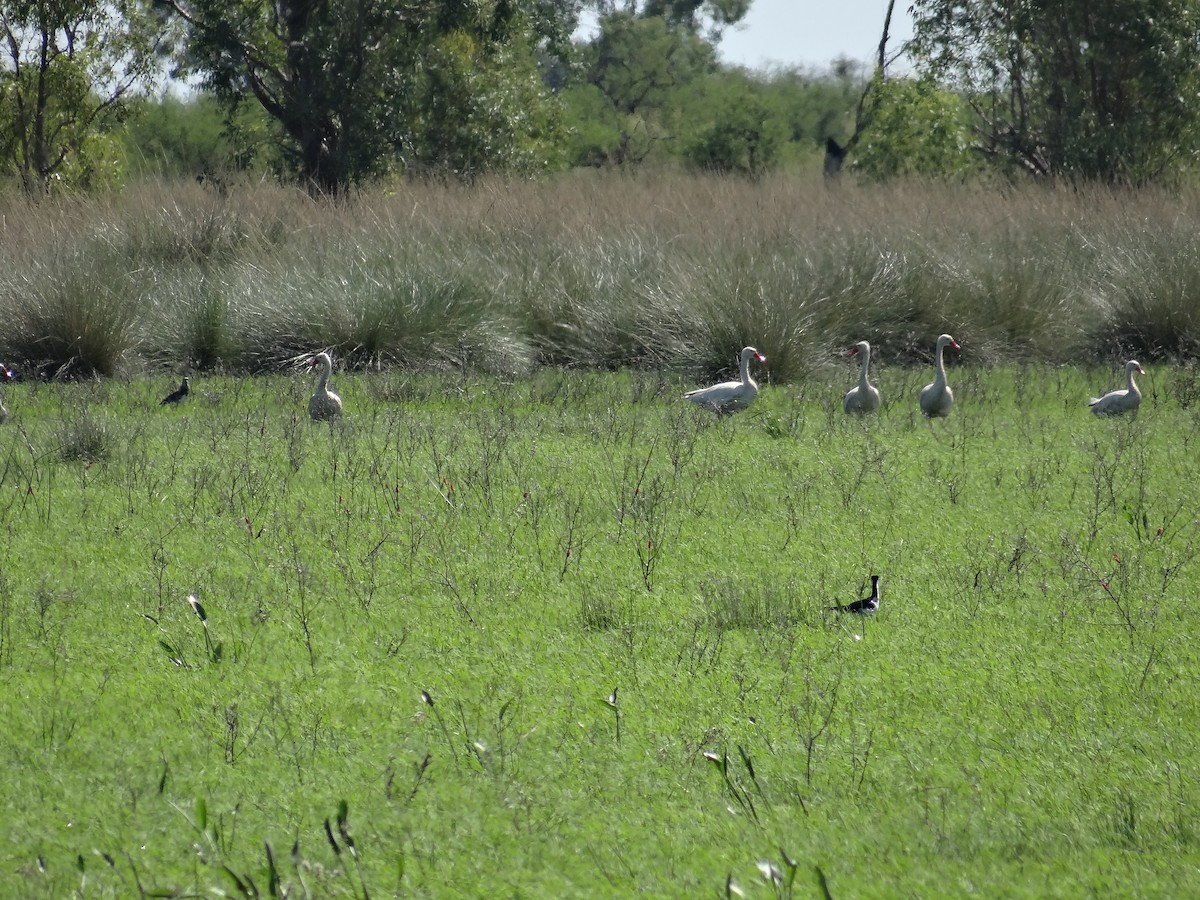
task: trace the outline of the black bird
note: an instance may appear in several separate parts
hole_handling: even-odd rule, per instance
[[[864,616],[873,615],[878,611],[880,602],[879,587],[879,575],[871,575],[872,587],[871,593],[868,597],[845,604],[829,607],[829,609],[841,612],[847,612]]]
[[[178,403],[189,395],[189,378],[185,376],[182,381],[181,385],[174,391],[168,395],[162,400],[160,405],[165,405]]]

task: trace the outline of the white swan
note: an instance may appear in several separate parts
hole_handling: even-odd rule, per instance
[[[719,414],[731,414],[745,409],[753,402],[758,392],[758,386],[749,374],[749,365],[751,358],[764,363],[767,358],[752,347],[747,346],[740,352],[740,380],[720,383],[707,388],[692,390],[685,395],[685,399]]]
[[[942,334],[937,338],[935,354],[935,380],[921,389],[918,400],[922,411],[926,417],[944,417],[948,415],[954,402],[953,392],[948,385],[943,360],[943,349],[948,345],[957,350],[962,349],[950,334]]]
[[[317,421],[325,421],[339,417],[342,413],[342,402],[339,396],[328,389],[328,383],[332,370],[332,362],[330,356],[324,352],[320,352],[310,362],[310,369],[320,366],[320,374],[317,382],[316,389],[309,402],[308,409],[310,416]]]
[[[870,384],[868,378],[868,372],[871,356],[871,348],[868,341],[859,341],[849,351],[849,357],[861,356],[861,368],[858,386],[847,392],[844,398],[844,411],[848,414],[872,412],[878,409],[881,403],[881,396],[879,390]]]
[[[1124,369],[1127,380],[1127,388],[1123,390],[1115,390],[1108,393],[1099,398],[1093,398],[1088,402],[1094,415],[1118,415],[1128,413],[1136,414],[1141,401],[1141,393],[1134,379],[1135,372],[1144,376],[1145,372],[1137,360],[1129,360],[1125,365]]]

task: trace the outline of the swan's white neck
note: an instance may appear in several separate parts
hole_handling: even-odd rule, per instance
[[[868,373],[871,355],[870,349],[866,349],[861,352],[862,358],[859,383],[861,387],[865,388],[869,386]]]
[[[935,354],[935,381],[940,384],[946,384],[946,376],[943,357],[945,344],[940,342],[936,345]]]
[[[740,376],[741,382],[745,385],[753,385],[754,383],[750,375],[749,367],[751,356],[743,354],[740,361]]]
[[[317,387],[319,391],[327,390],[328,381],[331,376],[332,369],[330,359],[319,359],[320,371],[318,379]]]

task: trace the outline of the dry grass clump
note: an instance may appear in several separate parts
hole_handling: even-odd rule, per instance
[[[1143,227],[1120,234],[1108,249],[1103,278],[1093,297],[1094,314],[1086,328],[1089,343],[1099,348],[1109,348],[1113,357],[1121,360],[1129,358],[1193,357],[1200,351],[1200,264],[1200,239],[1191,223],[1174,220],[1142,223]]]
[[[806,376],[855,339],[870,339],[884,361],[922,359],[933,336],[947,330],[968,343],[975,360],[1102,360],[1134,354],[1143,359],[1191,354],[1200,342],[1200,324],[1191,300],[1200,281],[1200,257],[1186,223],[1194,220],[1200,194],[989,188],[915,183],[886,186],[827,185],[783,175],[752,182],[672,173],[635,176],[574,173],[546,183],[484,181],[472,187],[412,183],[338,204],[315,202],[297,191],[260,185],[215,189],[154,182],[114,197],[57,200],[32,207],[18,198],[0,198],[0,353],[51,372],[111,372],[145,363],[198,368],[270,369],[314,347],[332,347],[348,365],[519,371],[538,365],[613,368],[642,365],[714,374],[746,343],[768,354],[770,378],[785,382]]]
[[[388,227],[372,234],[324,235],[299,256],[239,266],[230,285],[240,333],[248,335],[241,364],[252,369],[263,369],[315,347],[331,347],[342,361],[356,367],[398,366],[429,370],[453,368],[492,372],[510,372],[528,368],[529,348],[517,335],[515,322],[491,285],[482,280],[487,268],[447,254],[424,253],[403,246],[402,236]]]
[[[128,272],[104,251],[86,247],[24,260],[19,268],[0,267],[0,352],[4,358],[21,362],[25,367],[52,376],[113,376],[132,356],[137,344],[136,274]]]

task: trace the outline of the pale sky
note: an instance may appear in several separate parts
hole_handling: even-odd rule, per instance
[[[726,32],[719,46],[722,61],[758,69],[778,65],[825,69],[832,60],[844,56],[856,61],[873,62],[877,52],[888,0],[752,0],[749,13],[739,26]],[[912,0],[897,0],[893,13],[888,47],[890,55],[912,36],[912,22],[908,10]]]

